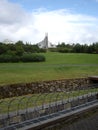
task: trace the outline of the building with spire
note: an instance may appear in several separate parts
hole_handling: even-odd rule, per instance
[[[54,48],[56,46],[54,45],[50,42],[48,40],[48,33],[45,33],[45,38],[40,42],[36,44],[40,47],[39,48],[47,49],[46,50],[49,48]]]

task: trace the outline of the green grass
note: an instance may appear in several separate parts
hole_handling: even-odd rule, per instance
[[[42,54],[45,55],[46,59],[46,62],[36,63],[0,63],[0,85],[17,83],[21,83],[37,81],[52,80],[58,79],[73,78],[78,78],[85,77],[93,75],[98,75],[98,55],[96,54],[69,54],[71,53],[65,54],[53,52],[50,52]]]

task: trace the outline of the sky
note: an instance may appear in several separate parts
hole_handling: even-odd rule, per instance
[[[11,40],[15,42],[19,40],[21,40],[24,42],[28,42],[32,44],[35,44],[43,40],[45,36],[45,33],[48,33],[48,38],[51,43],[56,44],[63,42],[68,43],[73,43],[90,44],[94,42],[98,42],[98,0],[0,0],[0,40],[1,42],[7,39]]]

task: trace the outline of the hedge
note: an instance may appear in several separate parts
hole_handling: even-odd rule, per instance
[[[0,63],[14,62],[42,62],[46,60],[45,57],[45,56],[38,54],[24,54],[21,56],[14,55],[10,55],[6,54],[7,55],[0,55]]]
[[[24,62],[40,62],[45,61],[45,56],[38,54],[25,54],[21,57],[21,61]]]

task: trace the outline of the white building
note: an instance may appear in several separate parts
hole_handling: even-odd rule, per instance
[[[16,43],[14,41],[7,39],[6,39],[2,42],[6,44],[11,44]]]
[[[52,44],[52,43],[48,41],[48,33],[46,33],[45,36],[45,38],[40,42],[36,44],[40,47],[39,48],[47,49],[50,48],[55,48],[56,46]]]

